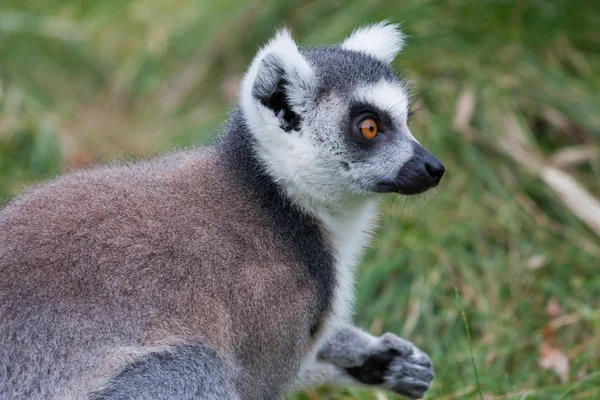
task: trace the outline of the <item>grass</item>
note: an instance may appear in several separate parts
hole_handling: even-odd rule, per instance
[[[460,306],[461,314],[464,323],[466,335],[467,335],[467,339],[469,346],[469,351],[471,356],[471,360],[475,379],[475,382],[480,400],[483,400],[483,395],[481,389],[476,363],[474,358],[473,351],[471,335],[469,326],[467,318],[464,310],[461,304]],[[458,302],[460,302],[460,296],[459,292],[457,288],[455,288],[456,297]]]
[[[60,172],[118,158],[146,155],[208,141],[217,133],[233,100],[239,79],[257,48],[285,22],[303,45],[339,41],[358,25],[387,18],[400,22],[411,38],[396,64],[418,95],[418,114],[411,127],[417,138],[444,161],[448,172],[435,195],[418,198],[390,197],[383,208],[382,224],[361,266],[357,282],[356,322],[377,335],[388,330],[410,339],[432,356],[437,375],[427,399],[477,398],[480,389],[484,399],[569,399],[600,398],[600,236],[593,199],[600,197],[600,36],[597,26],[600,8],[594,1],[457,1],[416,0],[331,2],[327,0],[266,2],[167,0],[98,1],[88,0],[3,0],[0,10],[0,204],[32,183],[50,178]],[[289,399],[394,399],[394,395],[354,389],[325,388],[294,395]],[[537,364],[543,342],[567,356],[570,364],[566,380]],[[461,312],[468,323],[472,338],[467,337]]]

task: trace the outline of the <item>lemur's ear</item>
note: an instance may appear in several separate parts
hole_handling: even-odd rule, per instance
[[[366,53],[387,63],[391,63],[402,48],[404,44],[405,35],[400,30],[398,24],[390,24],[386,21],[377,24],[366,26],[355,30],[342,44],[342,48]]]
[[[252,107],[251,103],[258,102],[263,106],[271,110],[280,120],[282,128],[287,131],[299,128],[299,117],[293,111],[294,106],[300,106],[306,101],[307,93],[314,79],[314,73],[310,65],[302,55],[287,29],[279,30],[273,39],[257,54],[244,78],[242,85],[242,103],[248,114]]]

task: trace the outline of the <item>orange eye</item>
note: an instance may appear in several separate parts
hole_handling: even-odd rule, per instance
[[[371,118],[367,118],[360,122],[359,127],[360,130],[362,134],[366,139],[371,140],[377,135],[378,131],[378,127],[376,122]]]

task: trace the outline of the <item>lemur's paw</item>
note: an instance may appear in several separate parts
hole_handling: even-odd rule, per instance
[[[434,376],[433,369],[429,357],[420,351],[418,356],[413,355],[406,357],[396,357],[389,365],[388,370],[385,375],[385,387],[393,391],[412,399],[422,398],[429,388]]]
[[[390,390],[412,399],[421,398],[429,388],[434,376],[431,360],[427,355],[410,342],[392,334],[388,333],[379,338],[370,351],[362,366],[347,368],[348,373],[361,382],[370,385],[380,385]]]

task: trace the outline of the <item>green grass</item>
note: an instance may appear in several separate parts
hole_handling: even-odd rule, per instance
[[[590,213],[580,212],[581,196],[568,206],[564,200],[565,193],[542,178],[542,172],[564,149],[584,149],[593,155],[580,162],[560,167],[592,196],[600,197],[600,159],[597,154],[600,138],[600,6],[593,0],[465,1],[406,0],[402,1],[352,0],[344,3],[325,0],[277,2],[154,0],[125,1],[67,0],[4,0],[0,6],[0,205],[29,184],[52,177],[59,172],[117,158],[146,155],[210,140],[218,131],[235,94],[236,85],[255,51],[285,22],[303,45],[339,41],[358,25],[387,18],[400,22],[411,39],[395,64],[419,95],[418,114],[411,127],[415,136],[441,158],[449,171],[433,197],[409,198],[390,197],[383,208],[382,224],[360,268],[355,322],[376,334],[390,330],[410,339],[432,356],[437,374],[428,399],[477,398],[480,389],[485,399],[600,399],[600,241]],[[566,381],[538,365],[539,347],[545,340],[568,355],[571,367]],[[293,399],[375,399],[375,392],[326,388],[289,397]],[[558,316],[549,316],[545,308],[552,298],[562,307]],[[468,339],[462,313],[472,336]]]

